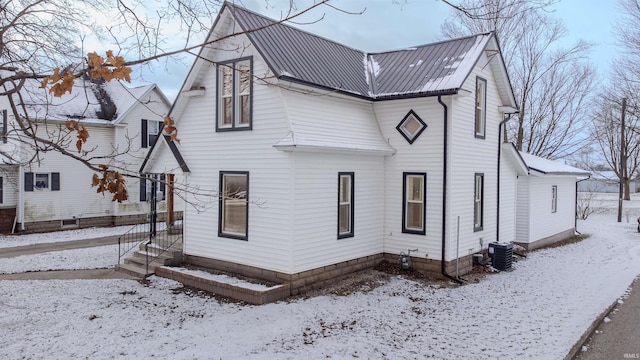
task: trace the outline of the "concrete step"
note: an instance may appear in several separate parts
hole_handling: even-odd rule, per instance
[[[150,275],[152,275],[151,268],[149,273],[148,274],[145,268],[146,267],[140,267],[136,265],[124,263],[115,266],[116,271],[122,272],[140,279],[143,279]]]
[[[124,263],[140,267],[141,268],[146,269],[146,260],[145,258],[137,257],[128,257],[123,260]],[[169,261],[169,259],[166,260],[150,259],[151,260],[149,264],[149,271],[150,271],[154,270],[156,266],[161,266],[168,265]]]

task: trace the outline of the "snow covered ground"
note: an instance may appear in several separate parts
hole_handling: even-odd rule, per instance
[[[180,283],[152,276],[147,285],[131,280],[84,280],[0,281],[0,347],[3,359],[43,358],[138,359],[142,358],[177,359],[284,359],[354,358],[381,359],[445,358],[562,359],[595,318],[618,298],[624,295],[633,279],[640,274],[640,235],[636,231],[637,207],[629,206],[629,222],[617,223],[615,213],[595,214],[578,223],[579,230],[592,236],[575,244],[532,252],[527,259],[516,262],[514,271],[489,275],[479,282],[458,287],[429,286],[398,277],[370,291],[357,292],[346,296],[329,295],[259,306],[221,303],[211,297],[180,291]],[[1,262],[2,271],[24,270],[32,260],[26,257],[14,263]],[[69,265],[87,255],[69,249],[65,262]],[[45,260],[33,260],[34,266]]]

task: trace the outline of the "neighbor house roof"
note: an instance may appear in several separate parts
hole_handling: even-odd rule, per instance
[[[256,47],[274,74],[278,78],[340,91],[345,93],[375,100],[456,93],[461,87],[490,41],[495,41],[495,34],[487,33],[404,49],[377,53],[366,53],[284,24],[232,4],[225,2],[220,14],[228,7],[242,29]]]
[[[533,155],[520,151],[519,153],[530,171],[545,175],[567,175],[586,176],[590,176],[590,172],[564,164],[558,161],[554,161]]]
[[[20,93],[26,114],[34,121],[65,121],[69,119],[82,120],[84,124],[106,125],[115,124],[121,121],[138,102],[141,98],[158,87],[154,84],[129,88],[117,81],[109,81],[77,79],[74,84],[71,93],[66,93],[60,97],[55,97],[49,93],[48,89],[40,88],[40,82],[36,80],[27,80]],[[162,92],[158,90],[161,97],[168,103]]]

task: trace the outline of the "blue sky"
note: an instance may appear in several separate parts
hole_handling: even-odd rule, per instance
[[[295,25],[305,30],[358,49],[370,52],[382,51],[424,44],[440,40],[440,26],[452,11],[446,4],[437,0],[395,0],[353,0],[338,0],[333,4],[340,8],[355,12],[364,11],[363,15],[350,15],[325,7],[317,9],[301,18],[300,22],[315,22],[310,24]],[[595,44],[589,58],[597,68],[600,75],[605,76],[608,71],[608,66],[616,51],[612,37],[612,26],[616,19],[618,8],[615,0],[562,0],[553,7],[554,14],[562,19],[568,30],[566,41],[567,46],[580,38]],[[174,64],[156,74],[146,74],[144,80],[157,83],[170,99],[173,99],[182,83],[190,65],[189,61],[182,64]],[[273,18],[281,18],[281,12],[288,9],[289,0],[242,0],[242,5],[252,10]],[[312,0],[295,0],[301,10]]]

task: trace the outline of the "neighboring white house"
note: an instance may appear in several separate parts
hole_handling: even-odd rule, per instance
[[[512,241],[530,250],[541,247],[570,237],[575,234],[577,182],[590,176],[590,172],[557,162],[520,152],[520,156],[528,170],[528,176],[518,176],[517,193],[517,231],[516,238]]]
[[[159,141],[149,154],[141,172],[167,172],[179,175],[191,190],[181,195],[200,206],[185,206],[184,260],[193,264],[290,284],[292,293],[372,265],[383,259],[397,262],[400,255],[410,252],[415,269],[452,278],[470,271],[473,254],[486,250],[490,241],[516,241],[516,197],[518,177],[530,173],[515,151],[500,143],[501,125],[517,107],[495,33],[487,33],[389,52],[365,53],[280,23],[226,2],[206,40],[224,39],[203,48],[188,75],[170,113],[178,126],[181,142]],[[209,206],[202,206],[206,194]],[[510,156],[500,156],[503,148]]]
[[[591,178],[581,181],[578,185],[578,192],[591,192],[614,193],[619,193],[619,181],[618,177],[614,171],[597,171],[593,173]],[[638,178],[630,179],[630,192],[634,193],[638,192]]]
[[[1,204],[2,231],[39,231],[78,227],[118,225],[146,222],[149,205],[146,201],[146,182],[135,178],[126,179],[130,199],[121,203],[113,202],[111,194],[99,194],[91,185],[94,172],[79,162],[54,151],[41,152],[36,159],[21,130],[17,126],[12,112],[3,110],[9,108],[6,95],[2,99],[4,143],[0,144],[5,160],[0,166],[2,195]],[[137,172],[150,146],[155,142],[162,127],[163,116],[169,112],[170,103],[156,85],[151,85],[129,88],[116,81],[108,82],[78,79],[72,91],[59,98],[53,97],[45,89],[41,89],[38,81],[27,81],[19,96],[14,95],[15,104],[24,104],[24,112],[35,124],[36,134],[45,138],[67,137],[62,143],[66,149],[85,158],[104,156],[103,162],[112,167],[118,167]],[[89,138],[82,148],[89,153],[79,153],[75,147],[76,135],[65,128],[65,121],[75,119],[89,130]],[[124,153],[114,158],[109,157],[116,153]],[[158,207],[164,209],[164,201]]]

